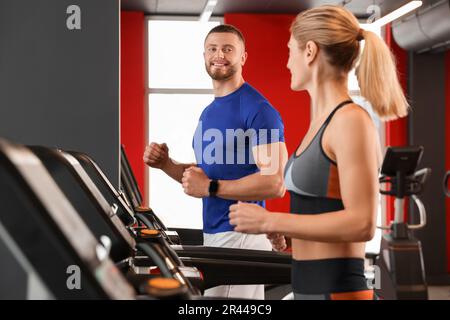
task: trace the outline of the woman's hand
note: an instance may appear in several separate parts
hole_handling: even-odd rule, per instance
[[[287,247],[287,242],[285,236],[281,234],[277,233],[269,233],[268,232],[267,237],[270,241],[274,250],[277,251],[284,251]]]
[[[230,224],[235,226],[234,231],[253,234],[257,234],[266,233],[268,220],[270,214],[266,209],[258,205],[250,203],[239,202],[236,204],[234,204],[229,207],[230,212],[229,215],[230,220]]]

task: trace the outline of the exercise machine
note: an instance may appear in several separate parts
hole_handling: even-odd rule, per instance
[[[121,181],[120,192],[126,200],[129,205],[137,211],[141,211],[150,215],[148,218],[153,220],[153,222],[160,230],[164,230],[166,234],[173,234],[181,240],[174,244],[195,245],[203,245],[203,232],[201,229],[179,228],[167,228],[152,210],[143,206],[143,198],[140,192],[136,179],[129,162],[124,146],[122,144],[121,149],[121,158],[120,162],[121,170]]]
[[[77,159],[110,204],[119,203],[118,212],[124,211],[131,212],[138,220],[143,222],[146,228],[151,228],[159,231],[162,239],[166,246],[170,246],[169,251],[178,258],[184,264],[197,267],[203,273],[204,287],[207,288],[222,284],[256,284],[260,283],[281,284],[290,283],[291,255],[286,253],[255,250],[210,247],[180,244],[180,240],[176,232],[168,230],[151,209],[142,207],[121,209],[126,201],[121,201],[122,193],[116,191],[94,160],[84,153],[69,151],[68,153]],[[145,257],[135,257],[134,262],[137,266],[147,263]]]
[[[0,140],[0,200],[2,204],[2,211],[0,215],[0,250],[2,258],[0,277],[0,298],[5,299],[133,299],[137,294],[118,270],[106,253],[107,249],[102,242],[98,241],[83,222],[76,211],[49,175],[39,159],[25,147],[11,144],[4,140]],[[77,278],[72,282],[70,278],[72,271]]]
[[[283,262],[289,261],[289,264],[266,261],[261,258],[252,261],[241,259],[246,256],[242,254],[239,258],[231,260],[226,258],[218,259],[203,257],[179,257],[169,244],[170,238],[165,236],[161,231],[146,225],[144,229],[140,226],[134,226],[132,221],[141,220],[143,212],[134,215],[130,208],[126,208],[124,201],[120,201],[120,194],[112,190],[110,183],[106,183],[104,174],[99,174],[99,166],[90,166],[91,170],[85,171],[87,161],[82,161],[84,167],[77,159],[87,160],[87,156],[74,152],[70,153],[59,150],[35,146],[30,148],[42,161],[67,196],[74,204],[95,235],[99,238],[105,235],[111,240],[111,256],[116,264],[125,267],[132,267],[133,272],[132,276],[145,277],[140,271],[147,273],[149,269],[156,264],[159,268],[155,255],[148,254],[148,247],[153,247],[163,259],[158,260],[167,261],[172,275],[182,282],[184,277],[189,279],[183,284],[188,286],[194,295],[199,293],[196,289],[202,290],[219,284],[231,284],[290,283],[290,261],[282,257]],[[266,259],[272,254],[277,257],[277,253],[266,252]],[[126,276],[131,276],[129,270]],[[198,273],[199,268],[203,274]]]
[[[421,243],[414,235],[414,231],[426,226],[426,209],[418,197],[423,190],[424,184],[432,169],[427,168],[416,170],[423,153],[423,147],[388,147],[382,166],[380,182],[391,188],[380,190],[381,194],[395,196],[395,213],[394,220],[387,226],[380,226],[385,232],[382,237],[380,253],[375,260],[376,269],[375,273],[379,272],[380,284],[374,289],[379,298],[388,300],[397,299],[428,299],[428,294]],[[404,220],[404,206],[405,198],[410,198],[418,208],[419,224],[410,224]]]

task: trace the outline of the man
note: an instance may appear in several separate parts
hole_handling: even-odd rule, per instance
[[[212,29],[206,37],[204,45],[204,56],[206,70],[212,79],[215,99],[202,113],[193,141],[197,164],[187,164],[179,163],[169,157],[169,151],[166,144],[151,143],[146,149],[144,156],[145,163],[151,167],[161,169],[168,175],[182,184],[185,194],[203,199],[203,219],[204,245],[209,246],[267,250],[271,250],[271,244],[264,235],[246,235],[235,232],[229,222],[229,206],[238,201],[252,202],[264,206],[264,199],[283,197],[285,190],[283,180],[283,172],[287,157],[287,151],[284,142],[284,127],[279,114],[262,95],[243,80],[242,70],[247,58],[244,38],[238,29],[230,25],[221,25]],[[264,299],[264,285],[248,285],[216,287],[205,291],[205,295],[227,297]]]

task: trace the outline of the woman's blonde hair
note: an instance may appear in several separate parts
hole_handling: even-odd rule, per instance
[[[359,65],[356,69],[356,74],[362,95],[370,102],[375,112],[384,120],[390,120],[406,116],[408,112],[408,104],[398,79],[396,66],[394,58],[390,50],[384,42],[373,32],[360,29],[358,21],[352,13],[343,7],[331,5],[324,5],[319,7],[310,9],[302,12],[297,16],[291,26],[291,34],[299,44],[301,49],[304,49],[308,41],[314,41],[324,53],[328,63],[340,71],[348,73],[354,68],[359,58]],[[365,40],[365,45],[362,53],[359,57],[360,47],[360,40]]]

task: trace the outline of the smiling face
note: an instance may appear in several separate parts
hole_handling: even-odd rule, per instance
[[[241,75],[243,66],[245,63],[247,55],[243,43],[238,36],[232,33],[212,33],[205,39],[204,57],[206,70],[213,80],[225,81],[231,78],[235,75]]]

